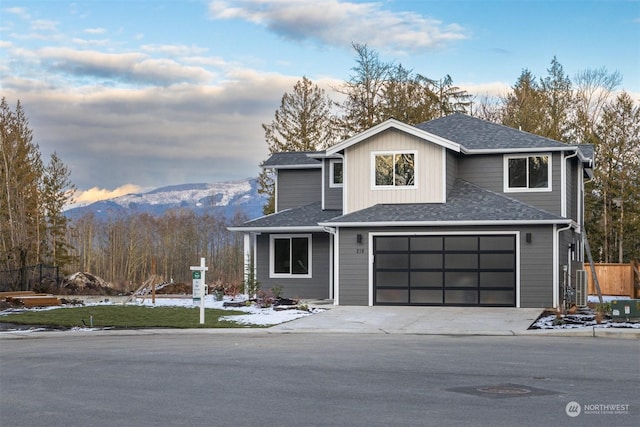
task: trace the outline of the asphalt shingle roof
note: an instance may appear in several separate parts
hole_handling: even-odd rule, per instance
[[[309,157],[308,154],[314,154],[317,152],[281,152],[273,154],[264,162],[262,166],[267,168],[272,167],[292,167],[296,166],[307,167],[312,166],[321,167],[321,163],[320,160]]]
[[[254,228],[258,229],[283,227],[281,228],[296,227],[300,228],[305,227],[319,227],[318,223],[323,222],[335,217],[342,215],[342,210],[322,210],[320,201],[299,207],[286,210],[258,218],[245,223],[238,228]]]
[[[327,224],[354,223],[383,223],[396,222],[401,223],[424,222],[489,222],[498,221],[520,222],[539,221],[563,223],[567,222],[566,218],[554,214],[537,208],[512,198],[481,188],[466,181],[457,179],[448,195],[446,203],[388,204],[380,204],[326,221]]]
[[[535,148],[544,148],[567,147],[567,145],[560,142],[498,124],[493,123],[460,113],[454,114],[415,125],[418,128],[459,144],[468,150],[489,150]]]

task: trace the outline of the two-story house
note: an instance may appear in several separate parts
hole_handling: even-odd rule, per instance
[[[279,284],[287,296],[311,299],[333,299],[335,305],[426,305],[536,307],[559,306],[563,285],[571,282],[573,273],[583,261],[584,181],[593,175],[593,147],[566,144],[461,114],[455,114],[413,126],[391,119],[321,152],[276,153],[262,165],[275,171],[276,182],[275,213],[247,222],[231,229],[245,233],[245,259],[264,290]]]

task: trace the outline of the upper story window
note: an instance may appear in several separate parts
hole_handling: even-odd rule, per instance
[[[311,249],[311,234],[305,234],[301,235],[270,235],[270,277],[275,278],[298,277],[311,277],[311,262],[312,258]]]
[[[330,187],[343,187],[343,160],[330,160]]]
[[[415,152],[380,152],[372,154],[373,184],[374,188],[381,188],[398,187],[402,188],[415,186]]]
[[[543,155],[521,156],[505,156],[504,161],[505,176],[504,187],[504,192],[531,191],[551,191],[551,157],[548,153]]]

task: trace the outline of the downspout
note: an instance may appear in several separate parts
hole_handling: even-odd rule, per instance
[[[329,258],[330,256],[329,269],[330,284],[329,293],[329,298],[334,300],[334,305],[338,305],[338,292],[337,285],[339,282],[337,275],[338,268],[337,267],[338,261],[334,254],[338,252],[336,245],[337,237],[337,229],[334,227],[330,227],[326,226],[323,227],[324,231],[330,234],[330,251]]]
[[[560,250],[559,246],[560,242],[560,233],[574,228],[574,224],[570,224],[565,227],[557,229],[557,225],[554,225],[554,234],[553,257],[554,257],[553,262],[553,307],[557,309],[559,308],[559,274],[560,270],[559,263],[559,258]],[[570,268],[569,264],[567,268]]]

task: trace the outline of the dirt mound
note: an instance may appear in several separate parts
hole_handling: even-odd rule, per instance
[[[158,285],[156,289],[156,294],[170,294],[177,295],[188,294],[192,294],[192,285],[183,283],[172,283],[168,284]]]
[[[101,278],[87,272],[78,272],[64,278],[63,282],[60,287],[60,294],[77,295],[114,295],[118,292],[113,288],[112,285]]]

